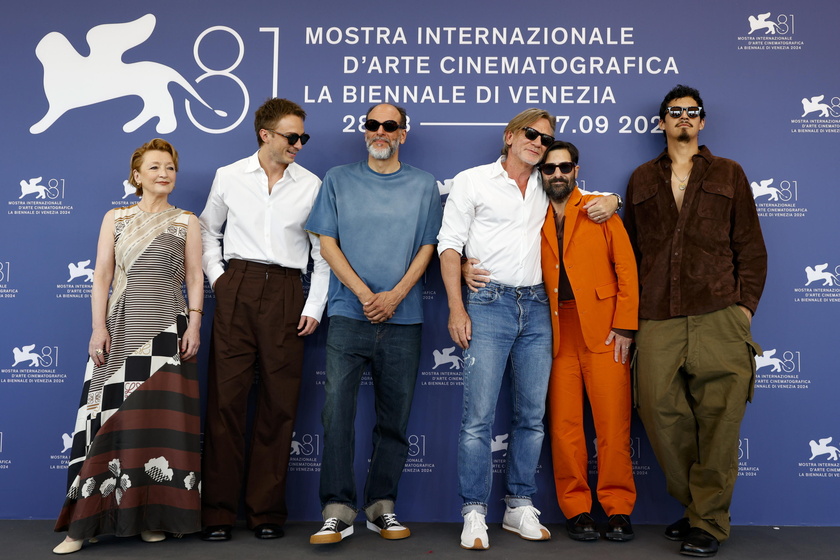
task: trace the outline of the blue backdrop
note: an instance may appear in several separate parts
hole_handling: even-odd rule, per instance
[[[0,518],[50,518],[56,515],[64,494],[69,441],[81,386],[90,323],[89,290],[99,221],[107,209],[137,201],[124,187],[131,150],[153,137],[164,136],[182,153],[174,203],[200,213],[216,168],[255,152],[252,111],[273,94],[300,102],[309,114],[305,126],[312,138],[298,160],[321,177],[329,167],[365,158],[359,121],[369,105],[388,100],[408,107],[410,128],[402,159],[437,176],[443,195],[456,172],[497,158],[504,123],[524,108],[539,105],[558,115],[557,137],[575,142],[581,150],[581,186],[623,193],[632,168],[661,152],[664,142],[657,130],[658,103],[677,82],[699,87],[706,103],[707,121],[701,140],[716,154],[739,160],[752,182],[771,259],[767,287],[753,324],[754,336],[767,352],[759,362],[757,390],[742,428],[740,470],[732,511],[735,524],[839,525],[840,513],[834,504],[840,479],[836,318],[840,299],[840,263],[835,226],[840,190],[840,82],[836,70],[838,2],[760,0],[691,2],[595,0],[577,3],[537,0],[526,7],[496,0],[406,3],[242,1],[225,5],[148,1],[139,6],[101,0],[74,3],[45,0],[6,6],[0,25],[3,124],[0,143],[0,416]],[[411,453],[400,488],[399,513],[407,521],[459,521],[455,458],[461,402],[461,360],[446,330],[447,308],[436,261],[426,274],[426,319],[419,383],[410,425]],[[322,447],[319,415],[323,399],[325,322],[307,342],[305,377],[292,451],[290,498],[294,519],[319,520],[317,489]],[[664,491],[664,482],[640,424],[635,423],[632,436],[638,498],[635,522],[669,523],[681,510]],[[360,479],[366,468],[372,422],[371,387],[367,384],[360,397],[356,469]],[[548,523],[562,520],[554,495],[549,454],[543,452],[536,503]],[[493,465],[504,471],[506,406],[500,406]],[[205,369],[211,313],[203,324],[201,371]],[[493,503],[504,494],[497,476]]]

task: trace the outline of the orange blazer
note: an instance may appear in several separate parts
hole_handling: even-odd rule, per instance
[[[597,224],[589,219],[582,205],[593,197],[583,196],[575,187],[565,207],[563,262],[573,290],[584,339],[589,350],[596,353],[612,352],[614,347],[603,344],[612,328],[634,330],[638,329],[638,311],[639,293],[636,261],[627,233],[619,217],[615,214],[603,224]],[[541,257],[543,276],[552,314],[553,354],[558,354],[560,335],[558,325],[559,248],[552,205],[549,205],[541,236]]]

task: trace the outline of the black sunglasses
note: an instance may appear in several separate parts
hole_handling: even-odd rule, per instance
[[[292,133],[286,134],[270,129],[265,129],[268,131],[286,138],[290,146],[293,146],[300,140],[301,145],[305,145],[310,139],[310,135],[306,134],[307,133],[302,134]]]
[[[576,166],[576,164],[572,162],[563,162],[558,164],[552,163],[544,163],[539,166],[541,172],[545,175],[553,175],[558,168],[560,169],[561,173],[566,174],[570,173]]]
[[[536,130],[530,127],[524,127],[520,130],[523,130],[527,139],[531,141],[535,140],[539,137],[543,146],[547,147],[554,143],[555,139],[553,136],[547,134],[543,134]]]
[[[376,132],[381,126],[386,132],[390,133],[394,132],[399,129],[406,128],[401,126],[397,122],[393,120],[389,120],[382,122],[380,122],[374,119],[367,119],[364,125],[365,129],[371,132]]]
[[[684,110],[689,118],[694,118],[699,117],[703,107],[695,106],[688,107],[672,106],[668,106],[667,110],[671,117],[676,118],[680,118]]]

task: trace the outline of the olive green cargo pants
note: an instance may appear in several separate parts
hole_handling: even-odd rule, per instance
[[[706,314],[658,321],[642,319],[636,338],[637,349],[634,361],[635,403],[658,461],[666,477],[668,492],[684,506],[691,525],[706,530],[722,542],[730,535],[729,509],[738,472],[739,429],[748,401],[752,399],[755,371],[754,356],[762,350],[752,341],[749,320],[736,304],[724,309]]]

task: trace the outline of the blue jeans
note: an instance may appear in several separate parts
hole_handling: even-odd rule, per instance
[[[358,392],[363,372],[370,366],[374,387],[376,419],[372,440],[373,448],[364,494],[364,507],[381,500],[396,501],[398,484],[408,453],[407,428],[420,358],[421,325],[376,324],[334,315],[330,320],[326,346],[326,397],[322,414],[324,429],[324,443],[319,492],[322,508],[329,504],[342,504],[355,511],[357,498],[354,470],[355,420]]]
[[[464,403],[458,454],[459,491],[464,501],[463,515],[474,509],[486,515],[492,480],[491,438],[497,400],[508,360],[511,364],[512,417],[508,440],[506,477],[507,505],[514,507],[531,504],[531,495],[536,493],[535,473],[544,436],[543,421],[551,363],[552,338],[548,300],[543,286],[515,287],[490,282],[477,292],[469,292],[466,307],[472,321],[472,337],[469,348],[464,353]]]

